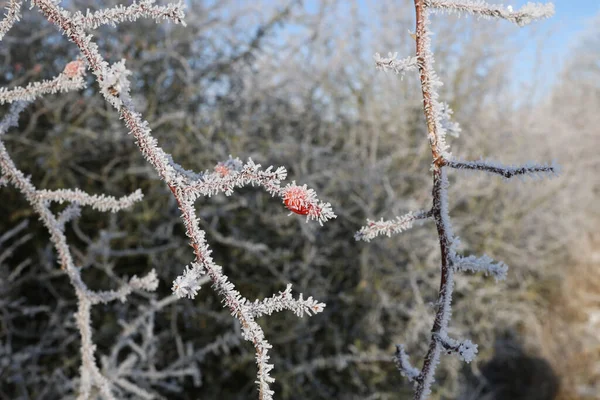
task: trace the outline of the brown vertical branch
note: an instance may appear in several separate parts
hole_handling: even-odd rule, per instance
[[[432,193],[433,201],[432,212],[438,233],[441,255],[441,275],[440,286],[437,303],[438,308],[431,332],[431,337],[428,351],[425,357],[423,366],[417,381],[415,399],[425,398],[428,394],[428,389],[433,377],[441,348],[435,337],[447,328],[446,310],[446,305],[450,306],[453,282],[453,275],[451,270],[450,245],[451,238],[444,223],[447,217],[442,214],[448,207],[441,203],[448,200],[442,196],[443,186],[443,169],[445,162],[442,153],[438,147],[439,139],[432,98],[431,82],[429,78],[432,66],[427,55],[429,49],[427,48],[424,9],[425,5],[423,0],[415,0],[416,20],[416,49],[421,87],[423,98],[423,108],[428,130],[428,134],[433,160],[433,184]]]
[[[415,29],[417,62],[418,67],[423,99],[423,106],[428,132],[428,136],[432,153],[434,164],[440,168],[443,164],[443,157],[438,145],[438,131],[435,120],[433,103],[432,98],[432,93],[431,82],[429,79],[429,74],[432,67],[429,62],[426,56],[427,52],[427,45],[425,41],[426,35],[426,31],[424,13],[425,4],[423,0],[415,0],[416,22],[416,31]]]

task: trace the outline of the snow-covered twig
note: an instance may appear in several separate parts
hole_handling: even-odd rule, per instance
[[[484,160],[474,161],[451,160],[446,161],[446,166],[456,169],[481,171],[500,175],[507,179],[517,176],[538,176],[545,175],[554,176],[560,171],[559,167],[555,163],[549,164],[527,164],[519,166],[509,166]]]
[[[122,5],[118,5],[112,8],[99,10],[94,12],[87,10],[85,15],[79,11],[73,14],[72,20],[76,24],[81,26],[85,29],[96,29],[103,25],[109,25],[113,26],[124,21],[133,22],[140,18],[149,18],[154,20],[158,23],[165,20],[186,26],[184,19],[183,2],[168,4],[164,6],[156,6],[154,0],[141,0],[126,7]]]
[[[84,206],[89,206],[96,210],[104,212],[108,211],[115,212],[131,207],[137,202],[142,201],[143,195],[140,189],[129,195],[118,198],[111,196],[107,196],[103,194],[97,195],[92,195],[84,192],[78,189],[60,189],[56,190],[42,190],[38,191],[38,195],[41,200],[57,202],[61,205],[64,201]]]
[[[430,218],[433,214],[429,211],[419,211],[417,212],[411,212],[402,216],[398,216],[393,220],[384,221],[383,218],[379,221],[375,221],[367,219],[367,225],[362,227],[355,235],[355,240],[363,240],[368,242],[378,236],[383,235],[390,237],[394,234],[403,232],[411,228],[416,221],[423,220]]]
[[[401,60],[397,59],[398,53],[393,53],[389,52],[387,57],[382,57],[379,53],[375,53],[374,58],[376,64],[376,68],[386,72],[391,70],[397,74],[403,74],[407,71],[416,70],[417,68],[417,58],[412,56],[411,57],[407,57]]]
[[[417,368],[413,367],[403,345],[396,345],[396,352],[394,358],[397,367],[403,376],[404,376],[410,381],[420,381],[420,372]]]
[[[34,82],[29,84],[25,87],[17,87],[10,89],[0,87],[0,104],[11,103],[18,101],[25,101],[30,102],[45,94],[50,94],[61,93],[78,90],[85,88],[85,81],[83,78],[84,70],[82,61],[73,61],[66,66],[64,71],[56,77],[50,80],[46,80],[39,82]]]
[[[5,13],[4,18],[0,23],[0,40],[2,40],[5,35],[20,18],[21,17],[20,10],[22,4],[22,0],[9,0],[6,9],[6,15]]]
[[[304,300],[301,293],[298,299],[294,299],[291,293],[292,289],[292,285],[288,284],[285,290],[276,295],[274,295],[261,301],[257,300],[253,303],[251,303],[246,306],[254,316],[257,318],[263,315],[270,315],[274,312],[278,312],[284,310],[288,310],[292,311],[299,317],[303,317],[305,314],[309,316],[323,311],[325,304],[317,301],[312,298],[312,296]]]
[[[479,257],[472,255],[467,257],[456,257],[454,260],[454,265],[455,271],[460,272],[466,271],[475,272],[481,272],[494,277],[496,281],[505,280],[508,272],[508,266],[503,262],[497,262],[488,256],[486,255]]]
[[[507,6],[490,4],[481,0],[425,0],[425,5],[435,11],[439,10],[448,12],[465,13],[479,16],[485,18],[499,18],[507,20],[520,26],[524,26],[537,20],[551,17],[554,13],[554,5],[551,3],[535,3],[529,2],[516,11],[513,10],[512,6]]]

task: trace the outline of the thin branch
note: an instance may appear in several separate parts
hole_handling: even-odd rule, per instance
[[[11,103],[18,101],[25,101],[30,102],[45,94],[50,94],[61,93],[78,90],[85,88],[85,81],[83,77],[84,72],[83,68],[73,73],[73,66],[70,62],[65,68],[66,70],[53,79],[30,83],[25,87],[17,87],[10,89],[3,87],[0,88],[0,104]]]
[[[497,262],[488,256],[486,255],[479,257],[473,255],[466,257],[455,257],[454,264],[455,271],[460,272],[466,271],[475,272],[483,272],[487,275],[490,275],[494,277],[496,281],[505,280],[508,272],[508,266],[503,262]]]
[[[302,293],[297,300],[293,298],[291,293],[292,289],[292,285],[288,284],[285,290],[276,295],[274,295],[270,298],[263,299],[262,301],[257,300],[253,303],[247,304],[246,306],[255,318],[265,315],[270,315],[274,312],[278,312],[284,310],[288,310],[292,311],[299,317],[303,317],[305,314],[309,316],[323,311],[325,304],[315,300],[311,297],[304,299]]]
[[[394,53],[389,52],[387,57],[381,57],[380,53],[375,53],[374,58],[376,65],[377,69],[381,70],[386,72],[391,70],[397,74],[403,74],[407,71],[416,70],[417,68],[417,58],[413,56],[410,56],[400,60],[397,59],[398,52]]]
[[[514,11],[511,6],[507,6],[490,4],[480,0],[425,0],[425,6],[431,8],[436,11],[442,11],[454,13],[465,13],[479,16],[485,18],[498,18],[507,20],[516,24],[522,27],[534,21],[551,17],[554,13],[554,5],[551,3],[544,4],[540,3],[527,3],[518,10]]]
[[[557,164],[530,164],[519,166],[508,166],[484,160],[476,161],[446,160],[445,165],[454,169],[471,170],[476,170],[500,175],[507,179],[517,176],[522,176],[527,175],[531,176],[546,175],[555,176],[560,170]]]
[[[143,200],[143,195],[140,189],[128,195],[118,198],[112,196],[108,196],[104,194],[96,195],[92,195],[84,192],[79,189],[58,189],[56,190],[39,190],[36,195],[43,201],[51,201],[60,203],[69,202],[83,206],[91,206],[93,209],[104,212],[108,211],[115,212],[131,207],[137,202]]]
[[[362,240],[368,242],[378,236],[383,235],[390,237],[394,234],[403,232],[411,228],[416,221],[428,219],[433,215],[431,211],[419,211],[417,212],[411,212],[402,216],[397,216],[395,220],[384,221],[383,218],[379,221],[375,221],[367,219],[367,225],[362,227],[359,231],[355,233],[355,240]]]
[[[91,12],[87,10],[85,16],[82,12],[77,12],[73,15],[72,19],[74,23],[81,26],[85,29],[96,29],[103,25],[110,25],[114,27],[118,24],[126,21],[131,22],[135,21],[140,18],[149,18],[158,23],[165,20],[186,26],[184,19],[183,2],[171,3],[164,6],[156,6],[154,0],[141,0],[126,7],[122,5],[118,5],[112,8]]]
[[[401,374],[407,378],[411,382],[420,380],[420,372],[418,368],[413,367],[403,345],[396,345],[396,352],[394,357],[394,361]]]
[[[4,19],[0,23],[0,39],[1,41],[6,34],[12,27],[21,17],[20,9],[22,5],[22,0],[9,0],[6,7],[6,11]]]
[[[478,351],[478,346],[474,344],[469,340],[460,341],[453,339],[449,337],[445,334],[434,333],[433,337],[447,352],[452,353],[458,354],[461,359],[467,363],[470,363],[475,357]]]

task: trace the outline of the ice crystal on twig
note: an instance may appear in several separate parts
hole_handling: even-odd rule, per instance
[[[554,5],[551,3],[535,3],[529,2],[516,11],[513,10],[511,6],[505,7],[502,5],[494,5],[481,0],[425,0],[426,5],[435,11],[439,10],[448,12],[465,13],[486,18],[498,18],[505,19],[520,26],[524,26],[534,21],[551,17],[554,13]]]
[[[437,340],[447,352],[457,354],[461,359],[467,363],[469,363],[474,360],[475,357],[478,352],[478,346],[474,344],[469,340],[460,341],[453,339],[449,337],[445,334],[434,333],[433,335],[435,340]]]
[[[0,104],[11,103],[18,101],[25,101],[30,102],[45,94],[52,94],[78,90],[85,88],[85,82],[83,78],[84,70],[81,61],[75,61],[68,64],[63,72],[53,79],[30,83],[25,87],[17,87],[10,89],[4,87],[0,87]]]
[[[382,57],[379,53],[375,53],[374,58],[376,64],[376,68],[385,72],[390,71],[396,72],[394,73],[403,75],[405,71],[417,70],[417,57],[407,57],[403,59],[397,59],[398,53],[393,53],[389,52],[387,57]]]
[[[69,202],[84,206],[91,206],[93,209],[104,212],[108,211],[115,212],[131,207],[137,202],[142,201],[143,195],[140,189],[131,194],[118,199],[112,196],[107,196],[103,194],[99,195],[90,195],[78,189],[59,189],[57,190],[40,190],[37,194],[41,200],[58,202],[60,205],[64,202]]]
[[[301,293],[298,299],[294,299],[291,293],[292,289],[292,285],[288,284],[285,291],[261,301],[257,300],[253,303],[247,305],[250,312],[257,318],[263,315],[270,315],[274,312],[278,312],[284,310],[291,310],[299,317],[303,317],[305,314],[310,316],[323,311],[325,304],[317,301],[310,297],[304,300]]]
[[[446,161],[446,165],[454,169],[469,170],[475,170],[500,175],[507,179],[518,176],[540,177],[544,175],[549,176],[556,176],[560,170],[559,166],[555,163],[549,164],[528,164],[517,166],[504,165],[490,161],[478,160],[480,161],[466,161],[450,159]]]
[[[416,212],[411,212],[402,216],[397,216],[395,220],[384,221],[383,218],[379,221],[375,221],[367,219],[367,225],[362,227],[355,235],[355,240],[363,240],[368,242],[378,236],[383,235],[390,237],[394,234],[402,232],[411,228],[416,221],[420,220],[424,220],[432,216],[431,212],[421,211]]]
[[[4,17],[0,23],[0,40],[4,39],[3,38],[13,25],[21,19],[20,9],[22,5],[22,0],[9,0],[6,6],[6,14],[5,12]]]
[[[206,272],[200,264],[192,262],[191,267],[187,266],[186,267],[183,274],[177,277],[173,283],[172,291],[178,298],[187,297],[194,299],[197,293],[201,288],[199,283],[200,277],[204,276]]]
[[[80,398],[90,398],[94,385],[105,399],[114,399],[111,384],[97,367],[95,360],[95,346],[92,340],[91,315],[91,307],[96,304],[117,300],[123,301],[134,290],[155,290],[158,282],[154,271],[144,278],[133,277],[129,283],[120,286],[117,290],[101,291],[90,290],[81,277],[80,270],[75,264],[64,234],[64,226],[67,221],[77,216],[79,212],[79,205],[89,205],[98,209],[115,211],[128,206],[141,197],[140,191],[122,201],[104,196],[91,196],[79,191],[62,190],[52,191],[37,189],[12,160],[1,138],[8,128],[17,125],[19,115],[25,108],[27,102],[16,102],[11,105],[9,112],[0,124],[0,171],[7,181],[23,194],[48,231],[57,253],[62,269],[65,270],[75,290],[78,300],[78,310],[76,314],[76,323],[81,336],[81,353],[82,363],[79,390]],[[74,202],[56,217],[49,207],[50,201],[64,202]]]
[[[486,255],[479,257],[473,255],[466,257],[456,257],[454,261],[454,267],[456,271],[484,272],[486,275],[490,275],[494,277],[496,281],[505,280],[508,272],[508,266],[502,262],[495,262],[493,259]]]
[[[103,25],[110,25],[114,27],[119,23],[127,21],[132,22],[140,18],[147,18],[154,19],[157,23],[165,20],[186,26],[184,19],[183,2],[171,3],[164,6],[156,6],[154,0],[141,0],[126,7],[122,5],[118,5],[112,8],[91,12],[87,10],[85,15],[79,11],[74,14],[72,18],[74,23],[81,26],[85,29],[96,29]]]
[[[411,382],[418,379],[420,375],[420,371],[416,368],[411,365],[410,360],[408,355],[407,355],[403,345],[396,345],[396,352],[394,358],[397,367],[403,376],[404,376]]]

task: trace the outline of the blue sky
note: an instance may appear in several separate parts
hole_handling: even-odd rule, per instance
[[[586,31],[590,29],[591,19],[600,13],[600,0],[555,0],[554,3],[556,12],[552,18],[535,23],[524,29],[534,29],[543,34],[542,46],[538,63],[535,52],[536,44],[533,43],[525,48],[522,57],[523,69],[530,74],[542,74],[544,79],[554,80],[563,66],[569,50],[575,43],[576,39]],[[527,0],[513,1],[513,5],[520,6],[526,4]]]
[[[555,15],[551,18],[533,23],[520,29],[514,24],[514,30],[510,30],[512,39],[522,40],[522,49],[516,61],[514,79],[511,85],[529,85],[537,87],[536,94],[540,95],[557,80],[564,66],[570,50],[576,43],[576,39],[590,29],[592,19],[600,14],[600,0],[557,0],[551,1],[555,6]],[[510,5],[516,10],[528,2],[548,2],[544,0],[486,0],[490,3]],[[377,4],[377,0],[358,0],[359,7],[367,14],[370,8]],[[311,11],[317,11],[319,0],[305,0],[304,6]]]

